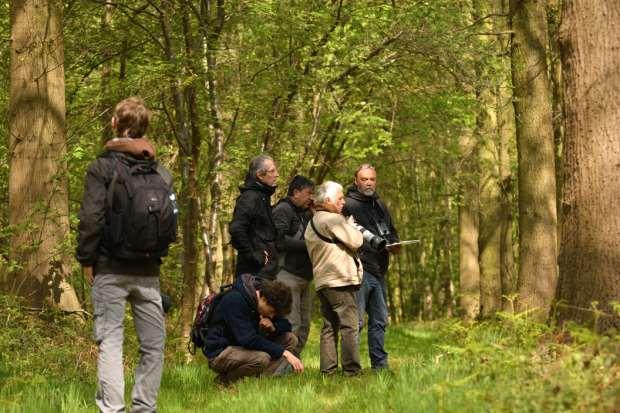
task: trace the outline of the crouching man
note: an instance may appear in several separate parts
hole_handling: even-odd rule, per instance
[[[280,375],[291,369],[297,373],[303,372],[304,367],[302,363],[292,352],[297,347],[297,339],[291,331],[291,324],[283,317],[290,311],[292,299],[290,289],[280,282],[258,279],[246,273],[237,278],[231,290],[225,294],[215,308],[208,329],[204,351],[211,369],[218,373],[217,382],[228,384],[247,376],[272,375]]]

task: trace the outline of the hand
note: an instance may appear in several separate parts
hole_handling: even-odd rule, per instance
[[[272,321],[267,317],[261,317],[259,324],[259,328],[263,331],[267,332],[268,333],[274,333],[276,329]]]
[[[301,373],[305,370],[303,364],[300,359],[295,356],[294,354],[287,350],[285,350],[283,354],[283,356],[289,363],[292,367],[295,373]]]
[[[266,250],[263,251],[264,257],[264,265],[266,266],[269,261],[270,255],[269,257],[269,252]]]
[[[93,269],[92,265],[88,267],[82,267],[82,273],[87,282],[89,286],[92,286],[94,282]]]
[[[392,254],[399,254],[401,250],[401,246],[399,245],[394,245],[387,247],[388,252]]]

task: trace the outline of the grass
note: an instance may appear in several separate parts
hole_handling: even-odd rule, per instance
[[[323,377],[318,370],[318,324],[313,325],[309,343],[303,355],[307,370],[303,375],[280,378],[246,379],[230,387],[216,386],[202,354],[187,365],[183,354],[173,352],[170,344],[159,399],[159,412],[209,411],[220,412],[496,412],[613,412],[620,403],[620,342],[617,335],[601,336],[577,327],[562,331],[555,331],[518,317],[508,316],[503,321],[483,323],[467,326],[455,320],[391,326],[387,336],[387,348],[390,355],[391,371],[378,373],[369,372],[366,345],[362,342],[363,375],[355,378]],[[56,314],[32,317],[13,305],[0,318],[0,412],[94,412],[95,372],[96,351],[89,337],[89,325],[81,326]],[[127,396],[131,387],[131,372],[137,359],[136,342],[132,327],[126,330],[127,378]]]

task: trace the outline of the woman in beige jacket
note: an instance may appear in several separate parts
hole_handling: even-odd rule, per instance
[[[361,284],[363,271],[361,263],[355,254],[364,241],[361,232],[351,225],[352,219],[347,220],[341,213],[345,203],[342,185],[331,181],[327,181],[316,188],[314,198],[316,211],[305,233],[305,240],[312,263],[316,289],[321,303],[321,313],[323,317],[323,325],[320,341],[320,371],[325,374],[334,374],[338,368],[338,335],[341,336],[342,367],[345,375],[358,375],[361,369],[358,345],[358,314],[355,294]]]

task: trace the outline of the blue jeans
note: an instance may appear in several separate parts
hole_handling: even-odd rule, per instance
[[[359,315],[360,338],[366,312],[368,315],[368,346],[371,366],[374,369],[388,368],[388,354],[384,348],[384,341],[385,333],[388,322],[387,295],[386,280],[382,277],[377,277],[365,271],[364,272],[363,281],[360,289],[357,294],[357,300]]]

